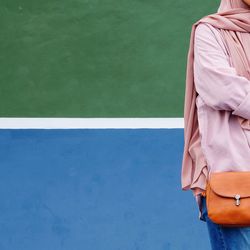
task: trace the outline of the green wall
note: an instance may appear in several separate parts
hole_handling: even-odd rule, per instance
[[[161,0],[155,1],[143,0],[73,0],[69,1],[61,0],[45,0],[41,1],[29,0],[0,0],[0,25],[1,29],[0,44],[0,116],[11,117],[160,117],[182,117],[183,113],[186,61],[190,33],[192,23],[203,16],[216,11],[220,1],[182,0]]]

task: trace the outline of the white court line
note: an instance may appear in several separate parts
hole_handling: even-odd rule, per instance
[[[0,129],[107,129],[112,128],[121,129],[126,128],[130,129],[145,128],[155,129],[166,128],[184,128],[184,118],[14,118],[2,117],[0,120]]]

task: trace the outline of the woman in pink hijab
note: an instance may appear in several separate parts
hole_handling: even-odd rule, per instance
[[[232,171],[250,171],[250,0],[222,0],[216,13],[205,16],[193,24],[191,32],[187,62],[184,119],[184,147],[181,178],[183,190],[192,190],[199,207],[199,218],[207,223],[212,249],[221,250],[226,249],[245,250],[250,249],[250,227],[238,227],[226,228],[211,221],[207,215],[205,191],[206,191],[206,182],[211,172]]]

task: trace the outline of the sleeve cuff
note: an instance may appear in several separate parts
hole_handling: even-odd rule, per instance
[[[246,119],[250,119],[250,91],[249,91],[245,98],[243,100],[232,113],[234,115],[240,116]]]

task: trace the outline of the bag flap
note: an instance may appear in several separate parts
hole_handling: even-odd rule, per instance
[[[209,183],[210,187],[217,195],[225,197],[230,197],[234,198],[235,194],[239,194],[241,198],[246,197],[250,197],[250,171],[235,172],[231,171],[233,172],[218,172],[210,173]]]

